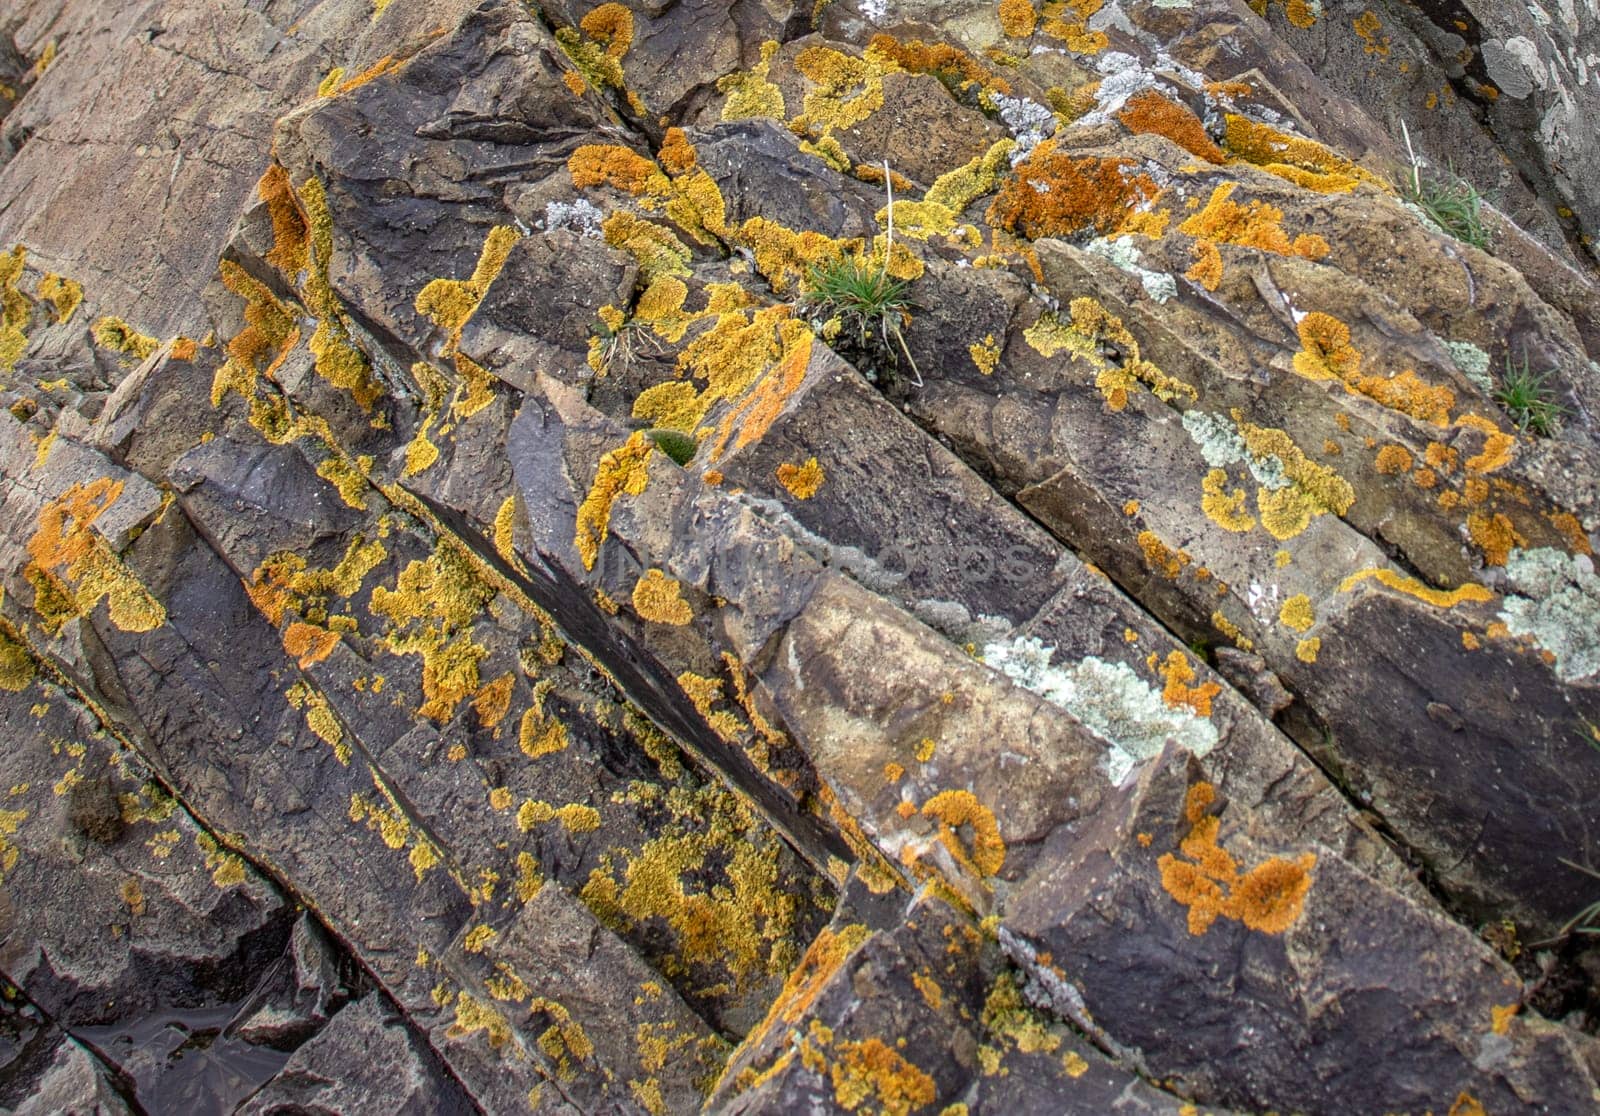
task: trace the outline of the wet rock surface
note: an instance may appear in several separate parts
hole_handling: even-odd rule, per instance
[[[130,8],[25,1],[0,38],[0,763],[0,1112],[1129,1112],[1580,1113],[1600,1109],[1600,964],[1580,913],[1597,899],[1600,786],[1600,292],[1593,253],[1592,13],[1465,5],[1112,0],[776,3],[159,3]],[[1483,191],[1482,237],[1406,199],[1414,159]]]

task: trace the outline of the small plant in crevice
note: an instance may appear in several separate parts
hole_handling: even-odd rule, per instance
[[[802,284],[802,303],[819,327],[819,334],[874,382],[886,385],[896,376],[902,355],[912,370],[918,387],[922,383],[900,330],[913,307],[909,294],[909,283],[890,276],[886,269],[846,254],[809,270]]]
[[[1421,161],[1412,149],[1408,129],[1405,125],[1406,143],[1411,162],[1411,170],[1401,181],[1401,193],[1406,200],[1421,209],[1436,226],[1461,241],[1483,250],[1489,249],[1489,234],[1481,216],[1482,198],[1477,189],[1463,179],[1452,184],[1440,178],[1424,174]]]
[[[1542,942],[1532,943],[1532,947],[1544,947],[1556,944],[1576,935],[1600,939],[1600,898],[1580,910],[1559,929],[1553,937]],[[1600,881],[1600,871],[1563,858],[1558,858],[1560,864]]]
[[[645,323],[630,318],[622,321],[620,325],[613,326],[602,316],[596,322],[590,344],[589,366],[598,375],[607,375],[613,372],[627,372],[632,368],[642,349],[659,354],[662,345]]]
[[[1533,371],[1525,353],[1519,366],[1507,354],[1504,372],[1494,398],[1522,431],[1546,438],[1554,432],[1567,410],[1555,397],[1555,391],[1549,382],[1556,370]]]
[[[801,308],[812,319],[818,334],[871,381],[884,389],[893,386],[898,375],[902,356],[910,369],[913,385],[923,387],[923,381],[901,331],[915,306],[910,297],[910,282],[892,277],[887,268],[893,252],[893,185],[889,164],[884,162],[885,185],[889,198],[886,245],[881,263],[853,254],[843,254],[809,268],[801,284]]]

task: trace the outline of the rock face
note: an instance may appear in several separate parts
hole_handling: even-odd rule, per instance
[[[1600,1111],[1600,959],[1586,930],[1600,892],[1600,328],[1594,14],[1588,8],[1232,0],[868,0],[645,3],[165,0],[136,7],[24,0],[0,37],[0,771],[0,1111],[731,1113],[1574,1113]],[[1454,173],[1484,193],[1478,229],[1406,191]]]

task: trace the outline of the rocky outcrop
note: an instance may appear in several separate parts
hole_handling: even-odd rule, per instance
[[[0,61],[0,348],[0,710],[13,745],[0,754],[0,1101],[8,1110],[588,1112],[1585,1112],[1600,1104],[1595,955],[1571,919],[1595,899],[1600,783],[1600,343],[1582,138],[1552,124],[1583,105],[1583,14],[1541,24],[1467,4],[1451,34],[1435,6],[1194,2],[409,4],[205,5],[169,0],[130,12],[28,4]],[[1419,153],[1486,186],[1485,240],[1468,244],[1404,196],[1404,120]],[[1378,106],[1438,92],[1432,117]]]

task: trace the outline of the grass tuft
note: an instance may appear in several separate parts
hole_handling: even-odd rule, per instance
[[[1437,227],[1459,240],[1482,250],[1489,249],[1489,233],[1481,217],[1482,197],[1470,183],[1462,180],[1452,184],[1442,179],[1424,174],[1421,161],[1411,147],[1409,129],[1404,128],[1406,143],[1412,167],[1400,184],[1403,197],[1423,210]]]
[[[1522,431],[1543,437],[1551,436],[1568,410],[1554,398],[1554,389],[1548,382],[1554,374],[1554,369],[1537,372],[1533,371],[1525,354],[1520,365],[1514,364],[1508,353],[1501,384],[1494,397]]]
[[[887,379],[902,353],[912,369],[917,387],[923,384],[900,329],[903,322],[908,320],[914,305],[909,297],[910,284],[888,274],[886,267],[875,266],[852,255],[843,255],[809,269],[802,285],[802,302],[811,316],[821,322],[838,321],[838,332],[853,344],[852,357],[865,358],[863,372],[876,381],[881,376]],[[891,338],[898,344],[899,355],[890,343]]]

